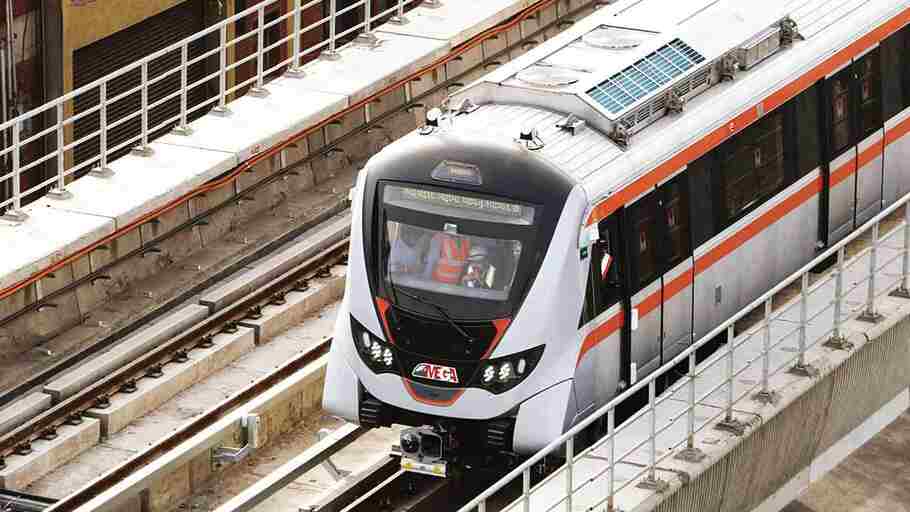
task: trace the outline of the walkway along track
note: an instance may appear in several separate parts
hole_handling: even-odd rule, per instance
[[[0,438],[0,468],[5,466],[5,457],[14,454],[28,454],[32,440],[40,436],[53,436],[57,428],[63,424],[81,422],[82,412],[104,404],[112,394],[133,388],[136,380],[160,371],[163,365],[186,357],[186,352],[194,347],[206,345],[214,333],[234,331],[239,321],[257,314],[262,305],[278,302],[287,291],[306,289],[308,279],[325,275],[328,267],[346,259],[347,239],[328,245],[313,257],[191,328],[136,359],[103,379],[91,385],[6,435]],[[296,358],[276,372],[196,420],[170,438],[163,441],[151,451],[133,460],[123,468],[127,473],[187,438],[241,404],[246,402],[307,364],[328,352],[329,344],[327,339],[308,352]]]

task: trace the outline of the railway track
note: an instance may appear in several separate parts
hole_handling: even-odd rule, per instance
[[[137,380],[159,377],[168,364],[184,361],[192,349],[210,346],[213,334],[236,331],[238,322],[260,316],[263,307],[270,304],[280,304],[288,292],[308,289],[310,279],[328,276],[330,267],[345,260],[347,245],[346,233],[341,237],[337,231],[329,230],[326,241],[305,239],[301,242],[318,247],[313,255],[233,301],[181,334],[163,342],[150,351],[130,361],[120,368],[42,413],[0,438],[0,469],[5,468],[7,457],[27,455],[31,450],[31,443],[38,438],[47,439],[56,435],[56,430],[66,424],[77,424],[82,421],[83,413],[89,409],[105,406],[115,393],[128,393],[136,389]],[[200,427],[199,421],[214,421],[219,417],[328,351],[329,341],[324,341],[293,360],[272,375],[236,396],[234,401],[227,403],[193,423]],[[346,216],[335,222],[340,226],[347,222]],[[178,434],[170,441],[179,442]],[[294,244],[288,248],[293,254]],[[325,230],[316,234],[326,234]]]

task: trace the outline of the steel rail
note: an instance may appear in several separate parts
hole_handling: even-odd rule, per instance
[[[96,406],[98,398],[115,393],[124,385],[144,374],[147,369],[171,360],[172,354],[196,345],[208,336],[223,331],[235,322],[247,317],[251,308],[269,302],[276,294],[286,292],[298,280],[314,274],[317,269],[341,259],[347,250],[347,239],[332,244],[316,255],[239,300],[231,306],[205,319],[181,334],[162,344],[106,377],[60,403],[9,433],[0,438],[0,458],[15,452],[17,446],[30,444],[31,439],[43,432],[74,420],[86,410]],[[328,350],[328,344],[323,342],[315,352],[324,353]]]
[[[78,491],[58,501],[52,508],[54,512],[71,511],[85,504],[159,458],[173,450],[236,410],[328,353],[331,339],[326,339],[308,351],[298,355],[276,371],[248,386],[239,393],[214,407],[184,426],[167,438],[100,477]]]

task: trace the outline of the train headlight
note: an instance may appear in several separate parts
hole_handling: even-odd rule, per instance
[[[526,351],[486,361],[482,371],[471,386],[480,387],[495,394],[499,394],[513,388],[531,374],[543,355],[545,346],[542,345]]]
[[[351,321],[354,345],[363,363],[376,373],[398,373],[395,363],[396,356],[395,347],[380,339],[374,335],[364,327],[352,316]]]
[[[483,384],[488,384],[492,382],[495,377],[496,371],[494,365],[487,365],[483,372],[482,379]]]
[[[384,364],[387,368],[391,368],[393,361],[393,354],[389,348],[384,348],[382,356],[382,360]]]
[[[506,361],[500,365],[498,375],[500,382],[507,382],[512,376],[512,366],[510,362]]]

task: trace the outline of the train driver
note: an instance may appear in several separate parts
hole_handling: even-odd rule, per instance
[[[439,283],[456,285],[460,283],[471,248],[471,241],[467,238],[456,234],[446,233],[437,233],[431,241],[424,278],[430,278]]]

